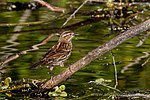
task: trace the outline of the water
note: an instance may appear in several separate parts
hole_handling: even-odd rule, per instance
[[[40,42],[50,34],[59,31],[59,27],[64,23],[66,19],[70,14],[64,15],[57,13],[51,12],[45,8],[41,8],[35,11],[28,11],[29,16],[26,18],[27,22],[31,22],[43,20],[52,20],[47,24],[43,24],[30,26],[26,26],[19,28],[21,32],[17,32],[15,26],[11,27],[0,27],[0,58],[3,59],[10,55],[13,55],[22,51],[30,49],[34,45]],[[136,47],[139,41],[139,37],[135,36],[136,37],[132,38],[120,45],[116,48],[112,50],[115,58],[117,67],[118,75],[118,84],[117,88],[121,91],[149,91],[150,87],[150,77],[149,75],[150,71],[149,64],[150,66],[149,57],[149,49],[150,41],[147,39],[142,46]],[[112,82],[108,85],[114,87],[115,83],[114,73],[114,69],[112,59],[111,52],[108,52],[77,72],[66,81],[61,84],[66,84],[66,91],[69,95],[67,96],[70,98],[74,96],[78,96],[82,98],[92,99],[89,95],[93,93],[98,93],[105,88],[101,86],[101,89],[97,86],[93,87],[93,89],[89,89],[93,86],[87,82],[92,81],[101,78],[108,80],[112,80]],[[110,39],[116,35],[106,36],[110,32],[108,28],[103,22],[99,21],[97,22],[81,26],[79,25],[70,27],[65,29],[67,30],[71,29],[78,34],[73,40],[73,51],[71,56],[65,64],[64,68],[57,67],[53,70],[54,75],[59,73],[63,70],[69,65],[80,59],[80,58],[84,56],[90,51],[101,45],[106,42]],[[51,47],[57,42],[58,38],[57,36],[53,36],[47,44],[40,46],[40,49],[35,51],[29,52],[10,62],[5,65],[2,70],[4,74],[1,74],[0,79],[3,80],[8,77],[11,77],[13,81],[23,80],[23,78],[28,79],[49,79],[50,75],[48,74],[49,70],[44,67],[36,69],[30,69],[31,65],[39,60],[48,50]],[[13,11],[9,12],[4,12],[0,13],[0,23],[17,23],[25,11]],[[77,15],[73,20],[69,21],[68,25],[70,25],[83,20],[90,18],[90,16]],[[58,6],[64,7],[68,7],[68,2],[67,4],[58,2],[53,0],[52,3]],[[93,99],[104,98],[104,97],[93,95]],[[89,9],[87,8],[91,6],[85,6],[82,10]],[[72,3],[77,7],[78,2]]]

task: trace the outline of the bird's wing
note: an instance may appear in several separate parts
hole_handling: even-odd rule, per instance
[[[54,59],[61,58],[59,57],[69,54],[67,53],[71,51],[67,51],[66,49],[63,49],[63,47],[60,47],[62,46],[57,44],[55,45],[43,56],[43,60],[46,59],[50,59],[48,60],[53,59]]]
[[[56,53],[52,51],[50,52],[48,53],[50,54],[43,56],[45,57],[41,60],[43,63],[44,64],[50,64],[54,62],[58,62],[58,61],[67,59],[67,55],[68,57],[69,55],[68,56],[69,52],[63,52],[61,51]]]
[[[70,51],[66,52],[65,50],[65,52],[62,50],[56,51],[58,52],[51,50],[49,52],[44,55],[43,59],[56,59],[68,54]]]

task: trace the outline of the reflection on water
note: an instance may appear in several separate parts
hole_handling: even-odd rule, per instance
[[[19,80],[24,78],[39,79],[49,79],[49,73],[48,75],[49,70],[44,67],[34,70],[29,67],[35,62],[39,60],[42,56],[51,46],[55,44],[58,38],[57,36],[53,36],[48,43],[43,44],[39,45],[39,49],[35,51],[29,50],[34,46],[39,43],[50,34],[55,32],[48,30],[43,30],[49,27],[53,27],[53,30],[57,30],[58,27],[62,25],[62,24],[66,19],[63,18],[53,23],[46,25],[42,25],[28,26],[20,27],[22,26],[10,27],[6,32],[3,28],[7,27],[0,27],[1,32],[0,33],[0,58],[3,59],[7,58],[8,56],[17,54],[20,56],[4,65],[3,70],[5,70],[4,74],[1,74],[1,79],[5,79],[7,77],[12,77],[13,80]],[[114,53],[116,62],[122,62],[117,64],[118,76],[118,80],[119,84],[117,88],[121,90],[144,90],[150,88],[150,75],[149,77],[150,69],[149,53],[150,48],[149,47],[150,41],[148,40],[139,47],[136,47],[139,41],[139,40],[136,36],[122,44],[112,51]],[[94,61],[89,65],[82,69],[76,73],[65,82],[67,88],[67,92],[75,94],[78,90],[79,91],[83,88],[82,92],[88,88],[88,82],[100,78],[114,80],[114,71],[111,54],[110,52],[109,52]],[[106,29],[108,29],[105,24],[101,22],[96,22],[98,23],[93,23],[82,26],[84,27],[72,28],[78,35],[73,40],[73,52],[70,58],[64,65],[67,66],[78,60],[89,52],[93,49],[109,40],[113,36],[107,37],[103,37],[110,32]],[[57,18],[55,17],[60,17],[61,14],[56,14],[53,12],[49,12],[46,8],[42,8],[37,11],[30,11],[30,10],[15,12],[9,12],[9,14],[6,12],[2,12],[0,15],[1,19],[5,20],[8,23],[13,23],[12,19],[16,19],[16,23],[20,20],[19,22],[30,21],[34,21],[41,20],[45,18],[51,17],[50,19]],[[85,16],[77,16],[76,19],[69,23],[69,24],[77,22],[84,19]],[[57,74],[65,68],[58,67],[54,69],[54,74]],[[19,55],[20,51],[25,51],[27,50],[28,52]],[[14,33],[9,33],[11,32],[26,31],[28,32]],[[113,81],[110,85],[114,85]],[[28,31],[29,30],[36,30],[34,31]],[[1,24],[4,21],[0,21]],[[44,29],[39,31],[38,29]],[[4,19],[8,18],[8,20]]]

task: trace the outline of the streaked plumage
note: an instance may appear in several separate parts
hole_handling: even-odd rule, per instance
[[[47,65],[50,70],[52,70],[54,66],[57,66],[58,65],[62,67],[64,66],[64,62],[68,59],[72,51],[72,39],[74,35],[75,34],[71,31],[65,31],[61,33],[60,36],[60,37],[57,43],[50,49],[49,50],[43,57],[40,61],[32,66],[32,68],[35,68],[39,66],[40,65]]]

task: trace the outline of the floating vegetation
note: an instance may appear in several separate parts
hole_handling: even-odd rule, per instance
[[[33,97],[31,96],[35,95],[33,96],[49,97],[53,97],[51,96],[58,97],[66,97],[67,95],[67,93],[65,91],[65,85],[60,85],[59,87],[57,86],[55,87],[51,90],[47,90],[36,92],[34,91],[37,90],[38,90],[38,84],[42,84],[40,83],[44,82],[44,80],[40,80],[26,79],[28,80],[24,79],[23,80],[16,82],[18,81],[12,81],[11,77],[7,77],[5,80],[0,83],[0,93],[3,93],[9,97],[13,97],[12,96],[17,94],[29,96]]]

